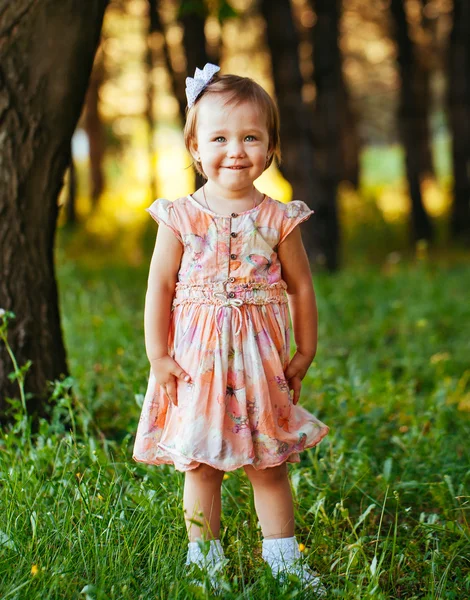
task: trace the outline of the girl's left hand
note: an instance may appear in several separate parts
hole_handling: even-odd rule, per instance
[[[296,352],[289,364],[284,374],[290,389],[293,394],[293,404],[295,405],[299,402],[301,387],[301,382],[305,375],[313,359],[298,352]]]

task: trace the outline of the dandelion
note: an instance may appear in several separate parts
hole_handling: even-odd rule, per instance
[[[470,412],[470,393],[467,393],[467,394],[463,396],[459,402],[458,406],[458,410],[461,411],[466,412]]]
[[[428,253],[428,243],[426,240],[422,239],[417,241],[416,246],[416,256],[418,260],[423,260],[427,257]]]
[[[228,480],[230,477],[231,476],[227,473],[225,473],[223,477],[224,480]]]
[[[393,251],[395,252],[391,252],[387,255],[386,259],[388,263],[394,265],[399,263],[401,259],[401,255],[399,252]]]
[[[430,361],[431,364],[436,364],[443,361],[446,361],[450,359],[450,354],[447,352],[440,352],[431,356]]]
[[[31,568],[31,575],[34,576],[39,572],[39,569],[37,565],[35,564],[33,564]]]
[[[97,496],[100,501],[103,501],[104,499],[104,497],[100,494],[97,495]]]
[[[303,553],[304,552],[306,551],[306,548],[304,544],[300,543],[298,546],[299,551]]]

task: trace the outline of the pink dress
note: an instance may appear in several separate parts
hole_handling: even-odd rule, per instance
[[[177,379],[178,407],[170,403],[151,372],[136,436],[133,457],[136,461],[153,464],[171,463],[180,471],[191,470],[204,463],[224,471],[230,471],[246,465],[261,469],[278,465],[286,461],[299,462],[299,451],[317,445],[327,434],[330,428],[298,404],[293,404],[284,374],[290,359],[290,330],[286,288],[276,250],[278,246],[293,229],[313,213],[304,202],[296,200],[286,204],[267,197],[255,208],[228,216],[219,215],[202,206],[191,195],[172,202],[159,198],[147,210],[153,218],[171,228],[184,247],[172,309],[168,342],[169,353],[192,378],[191,384]]]

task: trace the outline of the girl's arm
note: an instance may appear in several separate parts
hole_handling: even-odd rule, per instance
[[[146,352],[157,383],[163,386],[174,405],[177,403],[175,377],[188,380],[189,376],[181,368],[168,354],[168,341],[171,307],[179,268],[183,251],[183,247],[169,227],[159,224],[156,242],[150,266],[144,313],[144,324]]]
[[[287,285],[287,291],[296,347],[297,351],[285,371],[285,377],[294,393],[293,402],[297,403],[300,395],[301,383],[317,351],[317,337],[318,315],[315,295],[310,267],[307,255],[302,242],[300,228],[296,227],[278,247],[278,255],[282,269],[282,276]]]

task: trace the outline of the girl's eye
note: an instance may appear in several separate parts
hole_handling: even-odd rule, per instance
[[[256,141],[256,137],[252,135],[249,135],[244,138],[248,141]]]
[[[224,142],[225,140],[226,139],[222,136],[219,136],[215,138],[215,141],[218,142]]]

